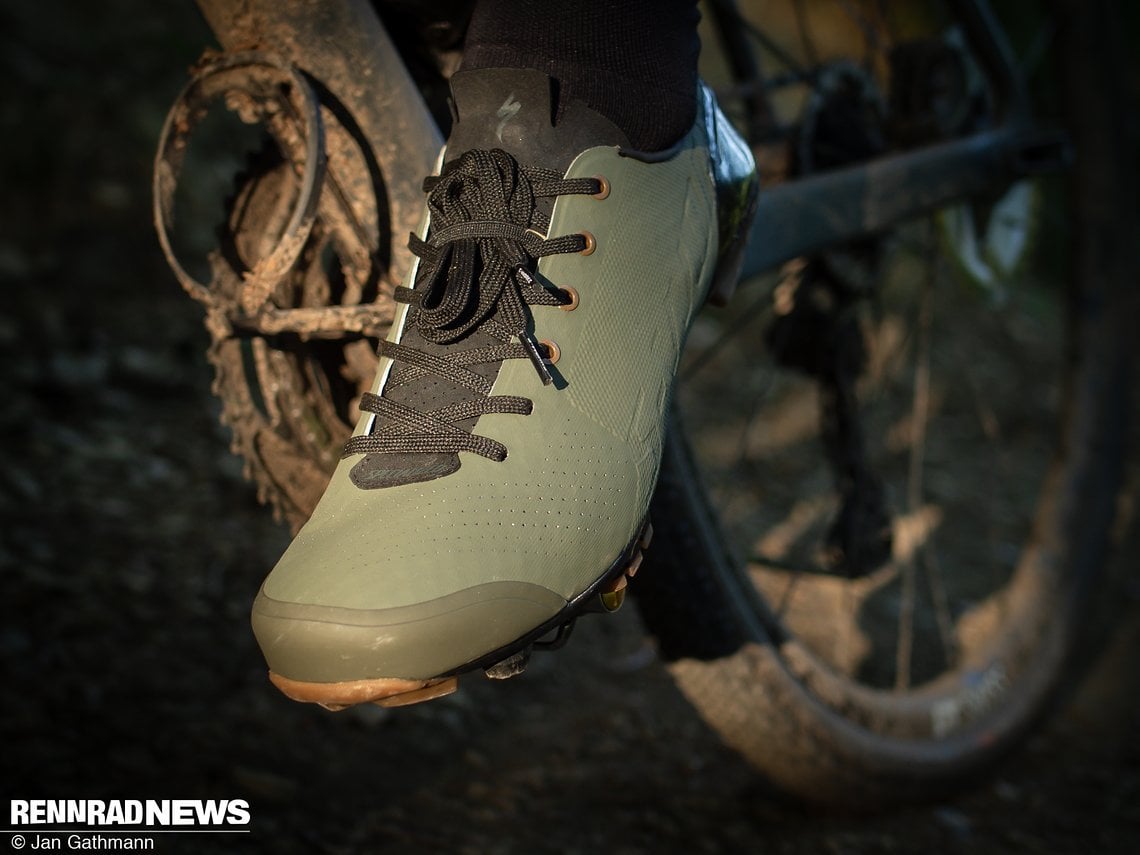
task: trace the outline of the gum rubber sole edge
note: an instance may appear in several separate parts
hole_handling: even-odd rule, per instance
[[[384,707],[397,707],[440,698],[455,692],[458,686],[458,676],[454,674],[430,679],[378,678],[326,683],[293,680],[269,670],[269,681],[291,700],[317,704],[331,711],[339,711],[358,704],[371,703]],[[571,621],[583,612],[592,597],[598,597],[602,602],[601,611],[615,611],[621,604],[628,581],[636,574],[643,560],[643,550],[649,546],[653,533],[652,525],[647,519],[620,560],[589,589],[571,603],[553,620],[508,646],[457,669],[461,672],[491,665],[516,653],[561,624]],[[606,596],[618,595],[615,606],[606,605]]]
[[[413,680],[397,678],[382,678],[325,683],[296,681],[269,671],[270,682],[289,698],[298,702],[315,703],[334,712],[361,703],[374,703],[381,706],[394,707],[430,700],[453,693],[457,687],[457,677],[449,677],[424,680]]]

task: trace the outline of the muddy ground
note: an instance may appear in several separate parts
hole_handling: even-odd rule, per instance
[[[1112,620],[1117,628],[1089,664],[1089,677],[1045,729],[991,779],[955,800],[865,818],[822,814],[790,803],[768,788],[700,722],[645,643],[635,609],[583,623],[567,650],[536,661],[524,678],[499,685],[470,678],[453,698],[401,711],[359,710],[335,715],[289,703],[269,687],[247,624],[247,604],[287,539],[243,481],[211,397],[198,308],[183,297],[161,260],[149,222],[149,160],[164,111],[206,38],[189,4],[71,3],[53,11],[30,3],[0,10],[2,198],[0,209],[0,514],[1,622],[0,776],[5,794],[20,798],[245,798],[252,805],[249,835],[161,838],[160,851],[366,852],[1127,852],[1140,845],[1140,587],[1134,570],[1140,554],[1137,524],[1122,528]]]

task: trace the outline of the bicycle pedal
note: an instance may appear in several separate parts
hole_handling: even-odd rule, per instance
[[[642,550],[648,549],[652,541],[654,533],[653,525],[651,521],[647,521],[643,529],[638,542]]]
[[[553,651],[565,646],[570,637],[575,625],[576,618],[574,618],[559,626],[554,632],[554,637],[547,640],[540,639],[532,645],[534,649],[545,651]]]
[[[533,647],[529,645],[484,670],[485,675],[490,679],[501,680],[507,679],[517,676],[525,671],[529,662]]]
[[[639,550],[633,557],[627,566],[625,572],[625,576],[629,579],[633,579],[637,573],[644,559],[644,552]]]
[[[458,678],[450,677],[415,691],[408,692],[373,701],[375,705],[386,708],[400,707],[437,699],[454,693],[458,687]]]
[[[617,611],[624,602],[626,590],[628,586],[628,576],[623,572],[606,585],[599,593],[600,602],[605,611],[610,612]]]
[[[647,520],[634,545],[627,562],[621,573],[607,582],[599,589],[596,610],[608,613],[615,612],[623,605],[628,584],[636,575],[644,560],[644,551],[652,541],[653,535],[652,523]]]

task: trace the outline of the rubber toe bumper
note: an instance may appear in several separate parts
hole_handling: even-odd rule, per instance
[[[382,678],[425,680],[447,674],[496,649],[509,645],[566,608],[567,600],[542,586],[516,581],[490,582],[423,603],[400,607],[370,610],[281,602],[259,592],[252,610],[252,627],[272,672],[290,680],[323,683]]]

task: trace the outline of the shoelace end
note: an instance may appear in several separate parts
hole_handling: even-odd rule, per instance
[[[547,366],[547,358],[543,355],[540,343],[529,333],[519,336],[521,342],[544,385],[549,385],[553,384],[553,378]]]

